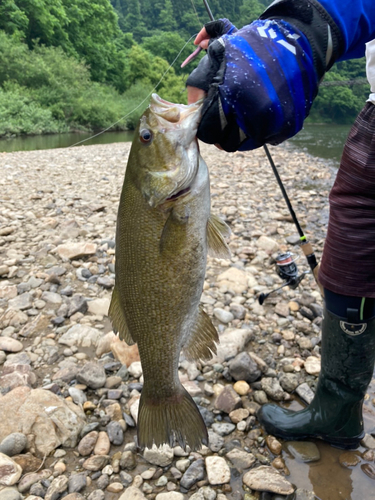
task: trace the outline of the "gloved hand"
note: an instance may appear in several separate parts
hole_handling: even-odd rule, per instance
[[[337,27],[326,12],[311,6],[314,1],[282,0],[274,7],[270,7],[262,17],[269,12],[275,18],[258,20],[238,30],[226,20],[209,23],[205,28],[210,39],[207,54],[188,78],[187,86],[200,89],[207,93],[203,106],[198,138],[207,143],[220,145],[225,151],[252,150],[267,143],[277,144],[295,135],[302,127],[317,93],[319,80],[333,63],[338,52]],[[327,57],[329,28],[334,33],[334,45],[330,49],[331,57]],[[281,20],[278,10],[284,7],[285,14]],[[297,10],[302,5],[304,9]],[[302,33],[307,32],[308,37]]]

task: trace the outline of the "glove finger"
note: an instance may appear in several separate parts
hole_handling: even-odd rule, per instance
[[[218,20],[207,23],[205,26],[206,31],[210,38],[217,38],[225,34],[230,34],[238,30],[228,19],[224,18]]]
[[[208,49],[207,55],[203,57],[197,67],[189,76],[185,85],[199,88],[207,92],[221,65],[224,60],[225,50],[225,46],[219,40],[215,40],[210,45]]]

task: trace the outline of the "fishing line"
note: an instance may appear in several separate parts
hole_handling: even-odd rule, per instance
[[[132,114],[144,104],[144,103],[152,94],[158,87],[160,85],[168,71],[172,68],[179,57],[185,48],[190,42],[194,38],[198,35],[194,34],[184,45],[179,52],[173,61],[165,71],[158,82],[144,99],[132,110],[115,122],[105,129],[96,134],[92,136],[82,140],[68,147],[71,148],[97,137],[101,135],[109,130],[117,124]]]
[[[200,19],[193,0],[191,0],[191,2],[192,6],[197,18],[199,25],[200,26],[202,26],[203,23],[201,23]]]

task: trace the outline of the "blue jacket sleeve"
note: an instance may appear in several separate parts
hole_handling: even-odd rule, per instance
[[[331,16],[339,28],[344,38],[345,49],[339,60],[347,60],[353,58],[358,58],[364,56],[365,52],[365,43],[375,38],[375,0],[317,0]]]

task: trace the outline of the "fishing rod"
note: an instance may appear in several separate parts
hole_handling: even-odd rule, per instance
[[[323,295],[323,289],[318,279],[319,265],[316,258],[312,245],[307,239],[300,225],[288,195],[272,157],[267,145],[265,144],[263,147],[270,164],[291,216],[300,237],[300,245],[322,295]],[[265,294],[261,293],[258,298],[261,305],[267,297],[284,287],[289,285],[292,289],[296,288],[307,273],[298,274],[298,269],[296,264],[296,260],[291,252],[287,252],[276,257],[276,269],[277,273],[285,282],[282,286]],[[206,10],[211,21],[215,20],[207,0],[203,0]]]

